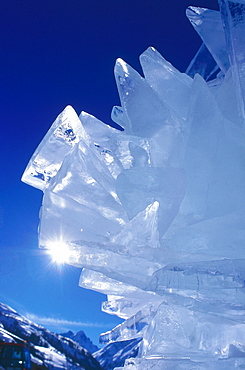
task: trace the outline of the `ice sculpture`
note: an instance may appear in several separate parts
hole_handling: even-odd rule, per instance
[[[122,60],[118,58],[115,68],[115,76],[122,107],[113,107],[112,118],[123,130],[114,129],[83,111],[80,116],[69,106],[60,114],[30,160],[22,180],[44,191],[40,220],[39,247],[51,249],[58,246],[66,249],[67,263],[82,267],[80,286],[107,294],[108,299],[101,308],[106,312],[123,318],[124,322],[109,332],[101,335],[102,342],[139,337],[143,339],[139,358],[127,360],[124,369],[237,369],[245,367],[245,217],[245,133],[244,129],[245,67],[245,1],[220,0],[221,13],[207,9],[191,7],[187,9],[187,16],[203,40],[203,44],[185,73],[180,73],[153,48],[148,48],[140,57],[144,78]]]

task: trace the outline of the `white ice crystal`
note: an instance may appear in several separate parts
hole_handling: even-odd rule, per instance
[[[23,181],[44,191],[40,223],[39,240],[40,247],[51,249],[53,245],[66,246],[67,263],[83,268],[79,285],[107,294],[109,300],[103,303],[102,310],[126,319],[123,323],[109,332],[101,335],[102,342],[139,337],[143,339],[139,358],[126,361],[124,369],[228,369],[243,368],[245,363],[245,154],[244,108],[245,90],[245,1],[220,0],[221,13],[207,9],[191,7],[187,9],[187,16],[203,40],[203,44],[185,73],[180,73],[153,48],[148,48],[140,57],[144,78],[119,58],[116,63],[115,76],[122,107],[113,107],[112,119],[125,130],[120,131],[109,126],[83,111],[79,117],[70,105],[58,117],[32,157],[23,176]]]

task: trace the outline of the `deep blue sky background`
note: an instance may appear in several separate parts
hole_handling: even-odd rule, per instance
[[[201,6],[218,10],[218,2],[213,0],[37,0],[0,0],[0,156],[1,160],[0,199],[0,301],[10,305],[21,313],[28,315],[53,331],[60,332],[70,329],[77,331],[81,329],[97,344],[99,333],[110,329],[121,321],[117,318],[100,312],[100,305],[106,296],[77,287],[80,270],[70,266],[57,267],[51,263],[49,258],[37,246],[38,213],[41,204],[42,192],[20,182],[21,176],[33,152],[58,114],[69,104],[73,106],[78,114],[83,110],[110,124],[110,113],[113,105],[120,105],[114,80],[113,69],[116,58],[121,57],[141,73],[138,57],[149,46],[153,46],[178,69],[184,72],[201,43],[199,38],[185,16],[185,10],[188,5]]]

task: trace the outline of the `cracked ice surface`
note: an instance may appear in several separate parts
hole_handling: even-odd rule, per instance
[[[144,78],[123,60],[118,59],[115,66],[115,76],[122,107],[113,107],[112,119],[122,127],[122,131],[112,128],[84,111],[78,116],[70,105],[57,118],[30,160],[22,180],[44,192],[40,218],[39,245],[43,248],[52,249],[52,243],[66,246],[69,251],[66,262],[82,268],[79,284],[83,287],[104,293],[109,299],[101,305],[104,312],[117,315],[125,320],[122,324],[101,336],[102,343],[139,337],[143,338],[139,359],[126,361],[125,369],[221,369],[241,368],[245,366],[245,216],[245,190],[244,71],[244,54],[245,2],[220,0],[221,13],[191,6],[187,11],[187,16],[203,40],[203,44],[190,64],[186,73],[181,73],[153,48],[148,48],[140,57]]]

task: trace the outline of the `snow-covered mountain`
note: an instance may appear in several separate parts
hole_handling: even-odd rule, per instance
[[[25,339],[29,344],[32,356],[32,361],[39,365],[43,365],[48,370],[62,370],[66,369],[71,370],[111,370],[117,367],[123,366],[125,359],[137,356],[141,338],[137,338],[129,340],[114,342],[108,344],[99,350],[81,330],[75,334],[70,330],[66,333],[58,334],[53,333],[41,326],[34,323],[18,313],[7,305],[0,303],[0,342],[19,342]]]
[[[32,359],[36,364],[43,365],[48,369],[57,370],[63,369],[76,370],[102,370],[103,368],[95,358],[91,354],[88,350],[84,348],[72,339],[51,332],[43,327],[36,324],[27,319],[5,304],[0,303],[0,341],[5,342],[17,342],[25,339],[29,344],[32,356]]]
[[[74,333],[71,331],[64,333],[59,334],[64,337],[69,338],[76,342],[81,346],[86,349],[91,353],[98,351],[100,349],[95,345],[93,344],[91,340],[87,337],[85,333],[81,330],[76,333]]]

